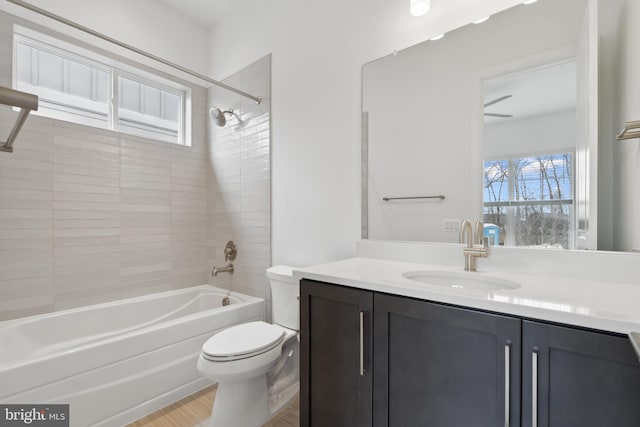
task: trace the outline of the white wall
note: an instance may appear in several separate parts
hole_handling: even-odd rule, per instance
[[[207,29],[184,17],[175,11],[153,0],[55,0],[28,0],[30,4],[80,24],[93,30],[178,64],[202,73],[207,71]],[[94,45],[109,51],[131,57],[131,53],[110,43],[105,42],[52,20],[2,0],[0,4],[0,10],[19,16],[81,40],[89,41]],[[141,58],[133,58],[140,62],[170,72],[170,68],[159,67],[157,63]]]
[[[518,3],[518,0],[488,0],[480,2],[459,2],[448,9],[447,2],[433,2],[432,11],[424,17],[416,18],[409,14],[409,2],[404,0],[391,2],[387,0],[329,0],[321,2],[302,2],[294,0],[249,0],[238,3],[233,15],[212,29],[210,36],[210,73],[217,76],[224,76],[269,53],[273,53],[272,76],[272,156],[273,262],[302,265],[337,259],[355,255],[355,243],[360,237],[360,155],[361,65],[374,59]]]
[[[640,39],[640,27],[636,24],[640,18],[640,2],[633,0],[622,0],[615,2],[617,7],[611,8],[614,33],[608,33],[604,41],[609,49],[606,53],[610,64],[616,64],[614,69],[603,61],[600,66],[607,72],[607,83],[613,82],[612,90],[615,95],[610,99],[612,103],[613,127],[601,142],[604,148],[612,151],[610,162],[600,169],[609,171],[612,176],[611,189],[613,200],[607,211],[613,216],[614,249],[627,251],[631,250],[640,251],[640,192],[637,187],[640,182],[640,143],[638,139],[615,141],[614,134],[622,128],[624,122],[640,120],[640,79],[640,59],[637,54],[637,44]]]
[[[548,114],[501,122],[496,122],[486,125],[484,131],[484,156],[486,160],[514,157],[521,157],[552,153],[575,151],[576,133],[576,110],[566,110]]]

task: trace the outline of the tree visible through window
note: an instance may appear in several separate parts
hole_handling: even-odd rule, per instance
[[[560,153],[540,156],[508,159],[488,160],[484,162],[484,220],[486,224],[494,224],[500,228],[500,243],[512,246],[535,246],[565,248],[574,248],[573,238],[574,204],[573,198],[574,178],[573,153]]]

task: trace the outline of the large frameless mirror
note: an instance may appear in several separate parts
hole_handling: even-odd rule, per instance
[[[594,0],[540,1],[530,5],[520,5],[495,15],[480,25],[471,24],[446,34],[441,40],[424,42],[367,64],[363,68],[363,238],[387,240],[457,242],[459,221],[466,218],[484,218],[485,232],[493,244],[570,249],[597,249],[598,158],[598,6]]]

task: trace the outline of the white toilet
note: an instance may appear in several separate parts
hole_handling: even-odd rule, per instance
[[[218,387],[210,421],[210,427],[257,427],[264,423],[290,401],[299,391],[299,341],[298,337],[299,323],[299,282],[292,277],[292,268],[285,266],[275,266],[266,270],[271,287],[273,325],[259,320],[233,326],[214,335],[204,344],[198,362],[198,369],[203,376],[218,383]]]

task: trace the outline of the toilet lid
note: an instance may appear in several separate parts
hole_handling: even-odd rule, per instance
[[[274,348],[284,340],[285,334],[284,328],[261,321],[255,321],[233,326],[222,331],[216,334],[206,341],[202,348],[204,355],[217,360],[232,360],[244,358],[263,353]]]

